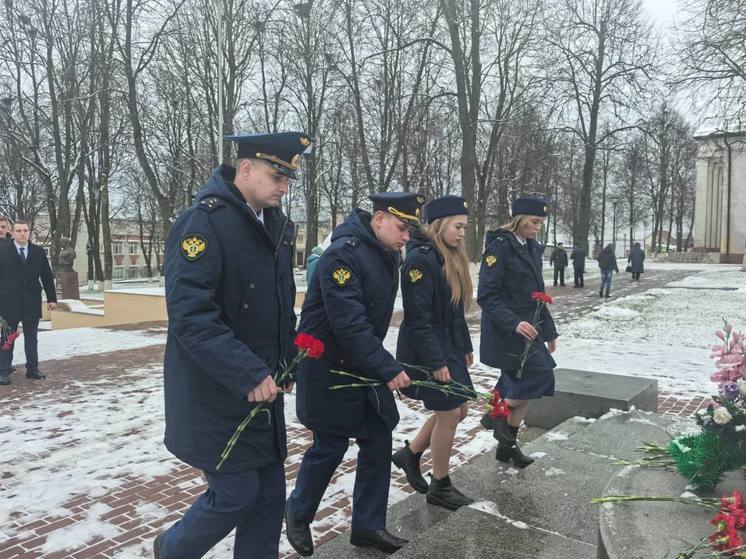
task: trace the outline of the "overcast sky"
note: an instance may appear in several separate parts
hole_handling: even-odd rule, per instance
[[[677,0],[643,0],[643,4],[656,22],[661,25],[668,26],[673,22],[674,15],[678,13],[679,9]]]

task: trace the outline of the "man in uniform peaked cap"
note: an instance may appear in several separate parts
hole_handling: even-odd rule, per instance
[[[294,133],[229,136],[237,145],[238,157],[235,167],[221,164],[196,196],[194,204],[176,218],[166,242],[165,276],[169,326],[164,368],[166,432],[165,445],[176,457],[204,472],[209,489],[194,502],[183,518],[157,537],[153,545],[156,559],[188,559],[201,557],[235,528],[234,557],[244,559],[277,557],[285,495],[284,461],[287,456],[282,387],[273,380],[283,360],[293,358],[296,317],[293,310],[295,293],[292,264],[293,223],[278,208],[291,179],[295,179],[301,154],[312,145],[306,134]],[[270,413],[249,423],[230,454],[218,469],[224,448],[238,425],[261,402]]]
[[[392,431],[400,420],[392,391],[409,386],[410,380],[403,368],[383,346],[382,342],[388,330],[397,293],[401,250],[409,239],[410,228],[418,226],[423,197],[414,193],[395,192],[372,194],[373,213],[356,208],[333,233],[332,242],[319,259],[303,306],[299,330],[321,339],[325,345],[325,355],[319,360],[303,360],[299,366],[296,405],[298,419],[314,433],[313,444],[304,455],[295,486],[286,505],[287,537],[294,549],[303,556],[313,555],[313,543],[310,526],[331,478],[347,451],[350,438],[354,438],[359,448],[353,499],[351,544],[373,548],[391,554],[408,542],[386,531],[386,517],[391,467]],[[340,370],[371,379],[380,385],[372,387],[330,390],[331,386],[355,383],[356,379],[335,374],[331,370]]]

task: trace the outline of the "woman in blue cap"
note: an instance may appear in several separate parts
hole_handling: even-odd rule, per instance
[[[407,256],[403,266],[401,282],[404,308],[404,319],[400,327],[397,348],[397,359],[403,363],[419,366],[431,371],[437,381],[472,386],[468,369],[473,361],[472,345],[464,314],[472,299],[473,289],[464,242],[469,212],[464,199],[458,196],[446,196],[431,201],[425,207],[426,224],[421,231],[416,231],[407,247]],[[446,395],[436,390],[412,387],[402,390],[409,397],[422,400],[425,408],[434,412],[426,421],[414,439],[393,455],[392,462],[404,471],[411,486],[420,493],[426,493],[427,502],[453,510],[474,502],[454,488],[449,477],[449,462],[457,426],[467,415],[466,398]],[[429,488],[420,471],[420,457],[429,447],[433,465],[433,477]],[[424,379],[424,372],[407,368],[410,377]]]
[[[543,292],[545,287],[542,275],[542,260],[543,246],[534,239],[540,231],[548,211],[545,200],[534,197],[522,197],[512,204],[512,220],[497,230],[488,232],[480,271],[477,300],[482,310],[481,325],[480,358],[482,363],[501,369],[501,375],[496,386],[511,408],[511,415],[507,420],[494,420],[486,415],[481,421],[485,427],[494,429],[494,435],[498,442],[495,459],[523,468],[534,461],[522,453],[517,443],[517,434],[530,400],[554,395],[554,368],[556,364],[550,354],[555,351],[557,334],[553,320],[547,306],[543,306],[537,325],[532,324],[537,303],[532,298],[532,292]],[[517,375],[526,343],[534,340],[523,368],[521,379]]]

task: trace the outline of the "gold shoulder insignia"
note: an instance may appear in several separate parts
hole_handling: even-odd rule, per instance
[[[486,256],[485,261],[488,267],[492,267],[497,261],[497,257],[493,255],[490,255]]]
[[[334,282],[341,286],[343,286],[351,279],[352,275],[350,270],[346,267],[340,267],[335,270],[332,274],[332,278]]]
[[[414,284],[418,282],[423,278],[423,274],[422,271],[416,268],[411,268],[408,274],[410,283]]]
[[[186,234],[182,239],[181,243],[182,253],[188,261],[195,261],[203,255],[207,248],[207,240],[202,235],[196,234]]]

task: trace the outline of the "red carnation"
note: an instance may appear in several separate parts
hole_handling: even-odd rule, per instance
[[[492,409],[490,413],[490,417],[495,418],[499,418],[506,419],[510,416],[511,412],[510,407],[505,400],[501,398],[500,392],[496,388],[492,390],[492,401],[491,403]]]
[[[324,345],[322,341],[307,333],[299,333],[296,337],[294,342],[300,351],[305,351],[308,358],[318,359],[324,354]]]
[[[6,339],[2,346],[2,350],[6,351],[10,350],[14,344],[15,340],[20,336],[20,332],[14,331],[7,335]]]
[[[547,304],[553,304],[553,298],[547,293],[539,291],[533,291],[531,295],[532,300],[540,302]]]

